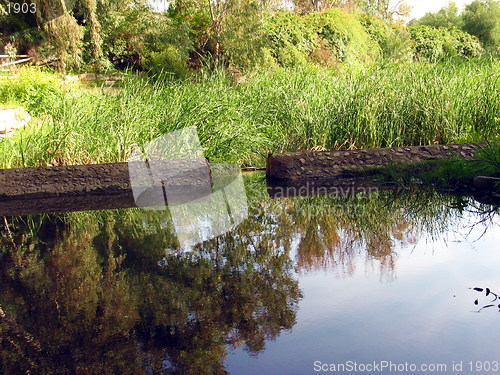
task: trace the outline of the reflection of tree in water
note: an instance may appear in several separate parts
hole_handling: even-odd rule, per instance
[[[296,259],[298,269],[304,272],[327,268],[341,276],[349,276],[354,272],[357,259],[364,258],[368,268],[378,268],[381,279],[392,280],[395,276],[396,248],[414,245],[423,234],[434,237],[445,231],[463,212],[456,207],[473,207],[471,200],[460,197],[443,195],[433,191],[420,190],[396,192],[392,191],[383,191],[369,195],[323,196],[304,198],[282,199],[281,206],[283,211],[280,217],[280,235],[289,236],[298,240]],[[482,221],[491,211],[483,207],[482,211],[475,210],[479,215],[478,223]]]
[[[390,277],[394,267],[394,242],[413,243],[416,237],[415,226],[406,218],[402,205],[396,209],[386,206],[394,200],[387,199],[387,193],[381,194],[375,194],[367,196],[352,196],[348,197],[332,196],[324,196],[308,198],[296,198],[286,200],[286,209],[290,217],[288,221],[290,230],[294,232],[289,235],[298,237],[298,243],[296,259],[298,269],[306,272],[311,270],[328,268],[335,271],[340,275],[349,276],[354,272],[357,258],[365,257],[369,266],[376,262],[382,275]]]
[[[347,197],[331,196],[270,200],[262,196],[265,188],[260,181],[247,181],[250,217],[230,234],[210,240],[187,253],[179,253],[168,212],[131,210],[44,216],[4,220],[0,239],[0,365],[5,371],[51,374],[95,373],[152,374],[184,374],[225,373],[223,362],[227,351],[242,345],[255,355],[264,349],[265,340],[272,339],[295,324],[297,306],[301,296],[294,274],[294,266],[303,271],[333,266],[342,275],[352,274],[357,258],[362,257],[386,279],[393,277],[396,243],[411,244],[423,233],[437,235],[449,226],[456,214],[460,214],[461,198],[443,196],[433,192],[405,193],[383,192],[368,196]],[[297,251],[295,261],[290,254],[295,246]]]
[[[48,222],[52,218],[46,217],[40,221],[42,227],[51,227],[51,237],[46,230],[43,240],[34,238],[17,223],[8,223],[11,234],[1,238],[5,251],[0,265],[1,285],[1,364],[6,370],[50,374],[95,373],[144,373],[147,367],[153,373],[225,373],[223,363],[227,348],[245,345],[249,352],[256,353],[264,349],[265,340],[274,338],[284,329],[290,329],[295,322],[297,304],[300,297],[297,281],[293,279],[292,263],[286,249],[273,247],[271,234],[251,238],[245,235],[246,228],[208,242],[191,253],[165,256],[165,250],[175,245],[172,236],[158,225],[157,235],[145,222],[162,221],[158,216],[149,220],[142,215],[122,215],[117,212],[102,216],[83,213],[69,225]]]

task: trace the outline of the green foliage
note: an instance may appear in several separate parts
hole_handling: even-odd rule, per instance
[[[462,16],[463,18],[463,30],[472,35],[475,35],[493,54],[498,55],[500,54],[500,1],[496,0],[476,0],[466,6]]]
[[[262,30],[263,25],[262,18],[263,8],[260,6],[258,1],[249,0],[251,1],[242,1],[232,2],[228,9],[228,13],[224,20],[226,26],[221,34],[220,40],[225,57],[231,65],[235,65],[241,67],[252,67],[262,62],[262,50],[265,46],[266,41],[263,35]]]
[[[91,94],[75,90],[61,96],[57,79],[40,94],[33,88],[26,90],[29,94],[17,100],[35,104],[48,115],[42,126],[23,129],[13,136],[0,140],[0,166],[11,167],[46,165],[56,160],[60,164],[84,164],[125,161],[134,148],[162,134],[188,126],[196,126],[206,155],[213,162],[235,162],[244,165],[263,165],[267,153],[302,151],[317,146],[333,149],[347,147],[377,147],[492,140],[499,133],[500,95],[498,61],[466,61],[461,63],[437,63],[389,64],[364,70],[347,69],[343,72],[311,66],[256,72],[241,84],[232,83],[222,69],[203,79],[182,80],[158,80],[153,84],[147,80],[136,77],[125,79],[122,85],[111,94]],[[13,81],[2,86],[2,93],[12,91],[12,87],[26,84]],[[32,86],[41,83],[33,72]]]
[[[264,31],[266,36],[270,42],[275,57],[282,66],[289,66],[309,60],[327,65],[344,62],[351,63],[367,63],[374,62],[379,55],[379,47],[366,31],[355,16],[344,12],[338,9],[332,9],[322,12],[309,14],[302,16],[292,13],[277,13],[268,19]]]
[[[417,58],[429,61],[438,61],[452,57],[479,57],[483,52],[478,40],[457,29],[463,25],[464,30],[477,36],[492,54],[498,52],[500,0],[475,0],[460,17],[454,3],[434,14],[429,14],[414,22],[411,30],[390,21],[391,11],[387,0],[337,0],[327,6],[340,7],[300,15],[291,11],[275,12],[277,5],[274,1],[233,0],[213,2],[201,0],[177,0],[169,3],[168,13],[154,12],[146,2],[134,0],[79,0],[72,11],[47,23],[51,12],[61,4],[56,0],[40,0],[44,6],[38,17],[9,19],[1,30],[0,41],[14,46],[19,51],[25,51],[45,38],[37,54],[58,58],[54,61],[61,70],[92,70],[127,69],[146,70],[155,76],[163,72],[179,78],[186,78],[191,71],[207,67],[211,68],[252,69],[258,66],[273,67],[290,67],[314,64],[329,67],[345,67],[363,70],[366,66],[381,61],[406,62],[410,60],[415,49]],[[328,4],[314,1],[299,5],[316,10],[324,9]],[[33,24],[29,32],[11,33],[17,24],[23,27]],[[363,9],[365,14],[351,14],[339,9]],[[44,26],[34,33],[37,18]],[[403,1],[396,12],[404,12],[407,7]]]
[[[304,18],[294,13],[286,12],[281,12],[273,15],[267,19],[264,28],[264,34],[268,39],[270,43],[270,52],[276,59],[278,63],[284,66],[289,66],[305,62],[307,56],[311,53],[318,42],[317,36],[312,28],[305,25]]]
[[[48,36],[44,43],[46,56],[55,56],[58,69],[63,72],[70,71],[78,71],[83,65],[83,61],[82,56],[84,48],[83,35],[84,37],[84,27],[79,25],[74,17],[67,13],[44,24],[44,29]]]
[[[465,10],[460,14],[458,14],[458,9],[455,3],[450,2],[448,6],[435,13],[428,13],[420,19],[411,21],[409,26],[429,26],[435,28],[439,28],[443,27],[450,30],[459,29],[467,33],[476,37],[482,44],[486,51],[495,56],[500,54],[500,0],[475,0],[466,6]],[[470,46],[465,49],[476,49]]]
[[[479,151],[475,158],[469,160],[458,158],[425,161],[406,165],[394,165],[375,169],[381,178],[385,180],[399,183],[403,185],[412,185],[416,180],[427,186],[433,186],[450,190],[471,189],[474,177],[479,176],[485,176],[500,177],[500,143],[492,143],[485,146]]]
[[[147,56],[143,64],[144,68],[154,75],[160,75],[165,72],[170,73],[179,78],[185,78],[189,73],[189,69],[187,63],[188,58],[187,54],[178,47],[171,44],[162,45],[162,51],[157,52],[152,50]]]
[[[25,68],[17,71],[17,77],[15,80],[7,79],[0,80],[0,103],[18,104],[22,104],[31,114],[38,115],[50,110],[54,110],[63,98],[63,88],[61,83],[57,77],[52,74],[46,73],[38,69],[30,68]]]
[[[417,59],[423,59],[434,62],[458,56],[462,57],[475,58],[479,57],[483,54],[483,49],[479,41],[475,37],[456,29],[437,28],[421,25],[423,26],[415,26],[410,28],[410,32],[415,44],[415,53]]]
[[[207,2],[202,0],[177,0],[170,3],[168,14],[176,22],[188,22],[192,31],[191,36],[196,54],[191,54],[191,66],[206,65],[217,68],[221,66],[252,67],[260,64],[263,59],[262,50],[265,46],[265,39],[262,32],[262,27],[264,15],[269,13],[271,2],[260,0],[235,0]]]
[[[500,175],[500,142],[492,143],[485,146],[481,151],[477,158],[476,158],[480,166],[485,170],[489,170],[490,174],[499,177]]]
[[[298,47],[292,44],[288,41],[284,41],[282,47],[278,49],[275,53],[276,59],[279,64],[284,67],[293,67],[299,65],[306,65],[307,61],[306,55],[300,51]]]
[[[104,36],[104,53],[116,67],[121,68],[130,67],[149,70],[154,74],[164,71],[180,77],[187,76],[189,54],[193,48],[190,28],[188,22],[176,22],[164,15],[152,13],[146,7],[137,5],[118,9],[106,8],[99,14]]]
[[[142,18],[146,12],[146,8],[132,7],[114,8],[109,5],[105,7],[101,2],[97,13],[101,24],[103,36],[103,53],[110,61],[114,65],[121,68],[134,66],[139,63],[143,47],[143,41],[141,34],[145,32],[145,23]]]
[[[212,37],[213,21],[209,10],[208,3],[204,0],[176,0],[169,3],[169,7],[167,13],[168,17],[172,20],[174,25],[183,25],[189,29],[189,40],[195,53],[190,55],[190,62],[193,67],[198,67],[202,64],[201,60],[207,60],[213,52],[213,42]]]
[[[430,26],[436,28],[442,27],[450,29],[456,28],[461,29],[463,22],[461,15],[459,13],[459,9],[454,1],[450,1],[447,7],[444,7],[434,14],[430,12],[425,14],[421,19],[415,20],[410,21],[409,26],[416,26],[423,25]]]
[[[381,46],[383,53],[385,59],[396,62],[401,62],[410,61],[412,57],[414,52],[415,44],[407,28],[397,25],[393,24],[389,33],[388,38],[381,43]]]
[[[401,62],[410,60],[413,54],[414,43],[413,42],[410,34],[406,28],[395,24],[384,21],[380,18],[364,14],[358,15],[359,20],[368,33],[380,46],[384,59]]]
[[[321,39],[327,42],[330,47],[336,52],[340,61],[350,62],[365,63],[374,62],[380,54],[376,45],[355,16],[344,12],[338,9],[332,9],[319,13],[311,14],[307,22],[312,23]]]

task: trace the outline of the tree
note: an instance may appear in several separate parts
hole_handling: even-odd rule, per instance
[[[258,60],[262,45],[262,34],[260,29],[267,12],[280,7],[277,0],[175,0],[170,5],[168,13],[171,18],[177,21],[188,20],[193,32],[193,37],[196,51],[199,56],[208,57],[208,60],[216,65],[222,64],[249,65]]]
[[[48,43],[49,50],[51,54],[56,56],[57,62],[57,67],[63,72],[67,70],[78,69],[83,62],[82,58],[83,50],[83,40],[84,32],[83,27],[79,25],[73,16],[66,12],[62,15],[51,20],[43,24],[43,29],[47,36],[46,39]]]
[[[404,18],[408,17],[412,8],[407,4],[405,0],[398,0],[395,4],[391,6],[390,0],[359,0],[363,12],[368,14],[375,15],[384,19],[391,19],[395,16],[398,16]]]
[[[90,59],[96,69],[103,61],[102,42],[101,27],[96,15],[97,7],[97,0],[33,0],[36,7],[36,19],[38,27],[45,32],[49,46],[52,51],[58,58],[58,66],[62,70],[77,68],[83,63],[83,52],[85,48],[84,36],[86,27],[88,27],[89,40],[88,44],[90,48],[88,48]],[[74,15],[80,8],[82,11],[83,19],[77,20]]]
[[[449,29],[454,28],[460,29],[462,26],[462,18],[459,13],[459,9],[455,2],[450,1],[447,7],[444,7],[435,13],[428,12],[421,18],[417,20],[413,20],[410,22],[410,26],[424,25],[433,27],[437,28],[440,27],[444,27]]]
[[[294,10],[299,13],[304,14],[312,12],[315,12],[331,8],[337,6],[343,5],[347,5],[347,3],[356,3],[356,0],[328,0],[324,1],[318,0],[294,0]]]
[[[466,6],[466,8],[462,15],[463,21],[463,30],[472,35],[475,35],[483,44],[486,48],[496,54],[500,53],[500,0],[476,0]]]
[[[85,13],[86,18],[89,24],[90,46],[92,60],[96,69],[99,69],[99,65],[103,63],[103,54],[102,47],[103,39],[101,33],[101,27],[96,15],[97,9],[97,0],[81,0]]]

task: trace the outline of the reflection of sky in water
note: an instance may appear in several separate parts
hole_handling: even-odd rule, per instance
[[[381,282],[380,271],[363,257],[356,257],[354,271],[350,276],[342,277],[331,269],[306,272],[297,276],[305,298],[300,302],[296,324],[290,333],[283,333],[273,342],[267,342],[265,351],[253,358],[240,348],[227,356],[227,370],[233,374],[271,373],[276,374],[314,374],[313,362],[317,360],[327,363],[339,363],[352,360],[361,363],[385,360],[394,362],[429,363],[446,363],[450,368],[453,361],[500,360],[500,349],[496,342],[500,325],[498,308],[487,309],[478,314],[470,311],[477,309],[472,302],[481,295],[467,288],[474,287],[489,287],[495,292],[500,292],[500,253],[498,244],[500,240],[500,221],[497,217],[495,222],[483,236],[484,226],[479,225],[471,229],[473,218],[466,215],[454,229],[435,239],[424,235],[413,245],[395,245],[395,263],[394,278]],[[479,305],[491,301],[483,295]],[[299,240],[294,239],[295,249]]]
[[[225,233],[233,229],[245,219],[248,215],[247,202],[241,171],[236,176],[228,185],[218,184],[224,187],[212,193],[206,201],[202,201],[169,207],[176,233],[180,244],[183,250],[189,250],[192,246]],[[216,173],[213,173],[214,185],[221,178]]]
[[[209,166],[204,158],[196,127],[192,126],[167,133],[146,143],[140,148],[135,149],[128,161],[128,169],[133,196],[137,206],[149,210],[164,210],[168,204],[174,227],[180,246],[184,250],[188,250],[197,244],[221,235],[234,228],[248,216],[246,194],[240,168],[236,165],[228,164],[213,164]]]
[[[179,242],[183,248],[188,248],[203,241],[220,235],[231,228],[231,225],[227,208],[225,204],[222,192],[219,191],[211,194],[210,201],[201,203],[191,203],[177,206],[169,207],[176,232]]]

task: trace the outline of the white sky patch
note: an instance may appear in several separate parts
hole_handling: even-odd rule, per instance
[[[425,13],[431,12],[434,13],[447,6],[450,0],[406,0],[407,4],[413,7],[411,14],[408,20],[415,18],[420,18],[425,15]],[[474,0],[456,0],[454,1],[459,8],[459,11],[462,11],[465,7],[465,5],[469,4]],[[397,4],[398,0],[391,0],[391,4]]]
[[[153,10],[159,12],[163,12],[167,11],[169,4],[170,3],[166,0],[148,0],[150,5],[152,6]]]
[[[430,12],[434,13],[447,6],[450,0],[405,0],[409,5],[413,7],[410,16],[408,20],[415,18],[420,18],[426,13]],[[161,12],[168,10],[169,1],[167,0],[148,0],[154,10]],[[454,0],[461,12],[465,7],[465,5],[469,4],[474,0]],[[399,0],[391,0],[391,5],[393,6],[398,3]],[[285,0],[284,3],[290,4],[290,1]]]

